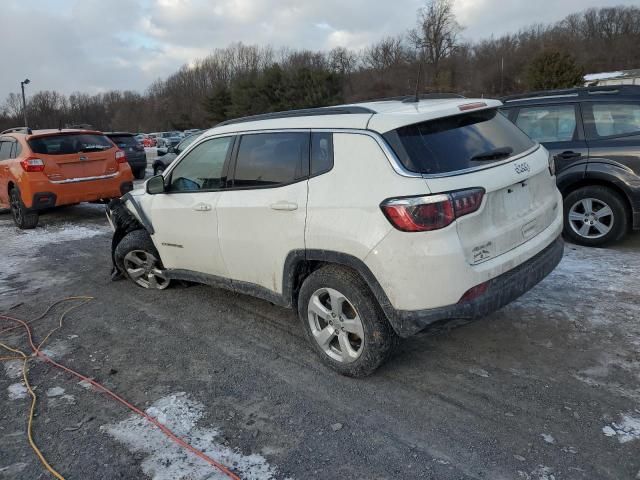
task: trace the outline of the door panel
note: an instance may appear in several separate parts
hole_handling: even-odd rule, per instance
[[[221,193],[221,197],[217,205],[220,240],[223,258],[230,278],[259,285],[277,293],[282,293],[282,279],[285,260],[290,251],[305,248],[304,237],[307,197],[307,180],[285,186],[263,189],[226,191]]]
[[[306,247],[304,239],[308,190],[310,131],[305,131],[248,134],[240,138],[233,166],[232,190],[227,190],[222,193],[217,207],[220,243],[229,278],[258,285],[277,293],[282,293],[282,279],[285,261],[290,251]]]
[[[200,193],[167,193],[153,196],[151,204],[151,221],[155,230],[154,241],[165,267],[173,269],[184,269],[207,274],[223,276],[226,272],[219,248],[217,232],[218,222],[216,211],[216,206],[221,194],[220,192],[204,192]]]
[[[222,259],[218,237],[218,221],[216,207],[221,195],[221,190],[226,183],[226,172],[235,137],[219,137],[202,141],[189,150],[170,171],[165,179],[166,193],[152,196],[150,217],[155,230],[154,241],[165,267],[173,269],[184,269],[212,275],[225,276],[226,270]]]

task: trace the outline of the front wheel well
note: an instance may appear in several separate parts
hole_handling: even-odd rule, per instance
[[[564,199],[568,196],[568,195],[577,190],[584,187],[599,186],[607,188],[618,194],[623,201],[625,209],[629,222],[632,222],[632,206],[630,200],[624,191],[619,187],[613,183],[606,180],[598,179],[583,179],[564,187],[561,192]]]

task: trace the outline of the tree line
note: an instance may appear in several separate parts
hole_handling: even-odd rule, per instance
[[[339,47],[327,52],[237,44],[215,50],[208,56],[183,67],[165,79],[156,80],[144,93],[129,91],[111,91],[94,95],[78,92],[66,95],[53,91],[40,91],[28,97],[27,111],[31,128],[52,128],[86,124],[102,130],[151,131],[209,127],[228,118],[288,109],[324,106],[375,98],[433,92],[454,92],[469,96],[486,96],[493,97],[530,90],[569,87],[582,84],[583,73],[640,68],[640,7],[595,8],[572,14],[557,23],[532,25],[517,32],[474,42],[462,40],[463,29],[453,14],[453,0],[430,0],[417,12],[416,23],[402,35],[384,38],[360,51]],[[0,108],[0,130],[22,124],[22,103],[19,94],[10,93]]]

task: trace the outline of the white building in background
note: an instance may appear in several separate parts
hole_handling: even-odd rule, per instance
[[[610,72],[606,72],[590,74],[585,75],[584,78],[585,86],[622,85],[640,85],[640,69],[634,69],[632,70]]]

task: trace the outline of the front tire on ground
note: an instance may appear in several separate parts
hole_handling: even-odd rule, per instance
[[[122,272],[133,282],[137,285],[143,288],[161,290],[167,288],[170,284],[170,279],[167,277],[159,255],[148,233],[144,230],[134,230],[126,235],[120,242],[115,249],[114,256],[117,267]]]
[[[22,201],[18,187],[13,187],[10,192],[10,206],[14,221],[17,227],[21,229],[32,229],[36,227],[38,223],[39,217],[39,213],[29,211]]]
[[[573,242],[584,246],[599,247],[619,241],[624,236],[628,229],[628,213],[624,201],[618,193],[607,187],[596,185],[580,188],[570,193],[564,200],[564,235]]]
[[[357,273],[349,269],[337,266],[325,266],[310,274],[303,283],[298,298],[298,313],[308,338],[314,349],[324,363],[341,374],[353,377],[363,377],[372,373],[391,356],[399,340],[367,285]]]

